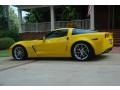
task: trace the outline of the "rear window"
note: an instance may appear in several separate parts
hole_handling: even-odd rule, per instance
[[[86,29],[73,29],[72,34],[73,35],[81,34],[88,33],[93,33],[98,31]]]

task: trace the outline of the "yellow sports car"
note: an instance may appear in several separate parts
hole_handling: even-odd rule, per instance
[[[88,60],[92,57],[96,55],[98,55],[111,51],[113,46],[113,38],[112,33],[108,32],[98,32],[94,30],[89,30],[73,28],[59,28],[61,29],[57,29],[53,31],[52,31],[45,36],[44,35],[43,40],[37,40],[21,41],[16,43],[10,47],[10,52],[14,59],[19,60],[23,60],[28,58],[41,57],[72,57],[77,60]]]

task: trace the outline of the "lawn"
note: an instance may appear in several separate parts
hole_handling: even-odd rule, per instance
[[[8,57],[9,55],[9,54],[8,50],[0,50],[0,57]]]

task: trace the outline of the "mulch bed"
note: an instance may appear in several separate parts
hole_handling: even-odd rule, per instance
[[[113,47],[112,52],[113,53],[120,53],[120,46],[118,47]]]

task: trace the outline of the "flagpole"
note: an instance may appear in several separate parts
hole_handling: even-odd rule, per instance
[[[90,16],[90,28],[91,30],[95,30],[94,21],[94,5],[89,6],[91,7]]]
[[[113,13],[112,22],[112,29],[114,29],[114,16],[115,10],[114,12],[114,7],[113,5],[113,10],[112,15]]]
[[[110,24],[110,17],[111,19],[110,15],[111,9],[109,5],[108,8],[108,26],[107,30],[109,31],[111,29]]]

